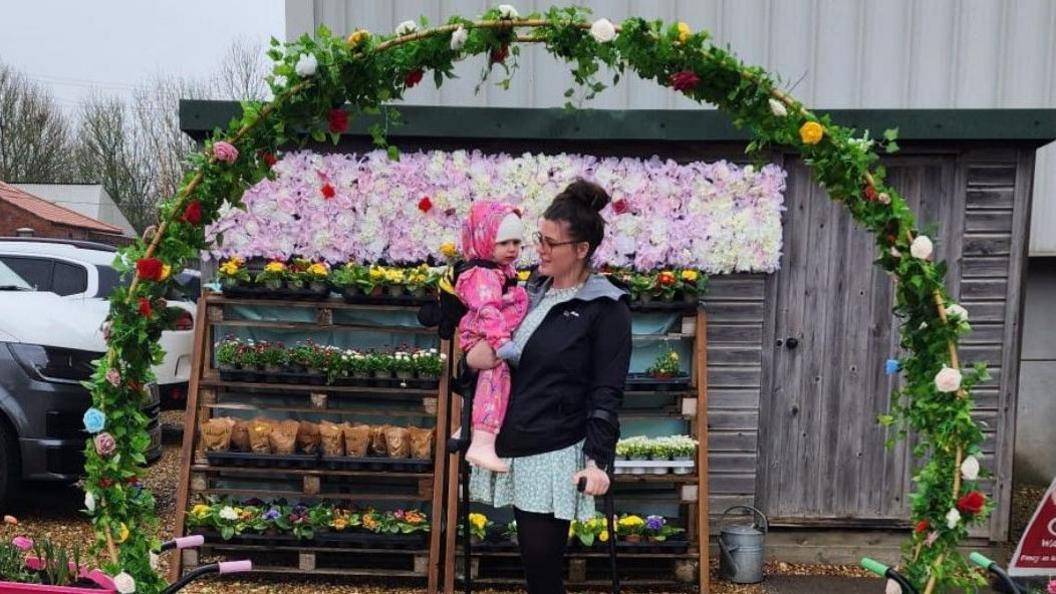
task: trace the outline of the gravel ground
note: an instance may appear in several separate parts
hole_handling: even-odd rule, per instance
[[[58,543],[84,546],[93,540],[90,524],[80,510],[83,505],[83,494],[77,486],[26,485],[21,495],[5,513],[18,517],[26,534],[45,536]],[[216,594],[234,592],[253,594],[311,594],[316,593],[339,594],[396,594],[420,592],[418,588],[381,583],[367,584],[331,579],[259,576],[242,579],[220,578],[200,580],[185,590],[189,594]],[[165,536],[171,536],[175,517],[176,479],[179,473],[179,443],[166,443],[162,459],[148,470],[145,483],[155,494]],[[782,563],[767,563],[766,575],[824,575],[865,576],[864,571],[852,566],[806,565]],[[717,560],[712,560],[712,591],[716,594],[767,594],[764,585],[736,585],[723,582],[716,577]],[[162,424],[173,426],[180,425],[182,413],[163,412]],[[499,590],[474,590],[483,593],[501,594]]]

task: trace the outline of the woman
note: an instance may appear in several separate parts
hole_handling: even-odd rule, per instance
[[[619,434],[618,413],[631,355],[631,317],[626,293],[590,269],[590,260],[604,237],[604,220],[599,213],[611,198],[598,185],[578,179],[558,195],[544,213],[535,240],[539,255],[538,277],[527,284],[531,309],[512,338],[521,351],[519,358],[511,360],[512,386],[508,409],[495,446],[499,456],[508,459],[509,472],[498,474],[475,468],[470,482],[472,500],[500,507],[513,504],[529,594],[563,594],[562,564],[571,520],[585,520],[595,517],[594,496],[605,494],[609,488],[609,475]],[[491,347],[482,342],[468,352],[467,362],[476,369],[490,369],[499,364]],[[587,479],[583,494],[576,490],[580,478]]]

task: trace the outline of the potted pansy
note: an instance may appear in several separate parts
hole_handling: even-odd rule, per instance
[[[640,543],[645,531],[645,520],[637,515],[629,515],[625,514],[620,516],[616,523],[617,535],[626,542],[631,543]]]
[[[263,271],[256,276],[256,282],[263,285],[266,288],[273,291],[282,290],[287,277],[286,266],[284,262],[277,260],[272,260],[266,264]]]
[[[310,262],[302,258],[294,258],[286,268],[284,276],[286,287],[298,291],[304,290],[308,283],[308,278],[307,269],[310,264]]]
[[[404,270],[399,268],[386,268],[384,274],[384,284],[386,292],[393,297],[400,297],[405,294],[407,287],[407,276]]]
[[[683,283],[673,270],[661,270],[656,275],[656,288],[662,300],[668,302],[673,301],[675,297],[682,289]]]
[[[597,542],[608,542],[610,535],[607,528],[605,517],[598,513],[596,516],[585,521],[579,521],[573,522],[572,527],[575,538],[585,547],[591,547]]]
[[[412,297],[421,298],[425,297],[430,276],[430,272],[427,265],[423,264],[417,267],[407,270],[405,274],[406,288],[408,292]]]
[[[682,285],[682,292],[684,300],[688,302],[695,303],[699,301],[701,295],[705,292],[709,278],[695,269],[682,269],[679,273],[679,278]]]
[[[287,517],[290,527],[290,531],[297,539],[304,540],[311,540],[314,536],[315,528],[310,513],[313,509],[308,506],[303,504],[296,504],[288,510]]]
[[[260,371],[263,367],[263,361],[260,356],[262,351],[261,345],[250,339],[240,343],[238,352],[237,365],[245,371],[249,371],[251,376],[255,377],[253,372]]]
[[[427,517],[424,513],[418,510],[397,510],[392,513],[396,530],[401,534],[411,534],[428,532],[430,528]]]
[[[672,536],[685,531],[683,529],[671,526],[663,516],[655,515],[651,515],[646,517],[642,533],[646,540],[652,543],[663,542]]]
[[[245,267],[245,260],[239,257],[233,257],[224,261],[219,265],[217,275],[222,289],[227,290],[233,289],[242,286],[248,285],[250,281],[250,275],[248,271]]]
[[[385,289],[387,276],[385,268],[377,265],[366,268],[363,275],[359,282],[360,287],[363,294],[376,297],[381,296]]]
[[[677,352],[673,350],[668,350],[657,357],[652,366],[647,369],[646,373],[654,379],[670,379],[680,374],[680,358]]]

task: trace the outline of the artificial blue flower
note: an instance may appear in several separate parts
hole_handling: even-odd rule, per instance
[[[99,409],[92,407],[87,410],[83,417],[83,423],[86,430],[90,433],[94,434],[98,433],[104,429],[106,421],[106,415]]]
[[[894,359],[887,359],[885,366],[885,370],[888,375],[893,375],[898,373],[901,368],[901,364],[898,360]]]

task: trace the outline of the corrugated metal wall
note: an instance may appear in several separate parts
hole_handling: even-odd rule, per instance
[[[710,30],[719,44],[730,46],[745,62],[761,65],[781,77],[806,104],[820,108],[1001,108],[1056,107],[1056,0],[605,0],[581,0],[575,3],[590,6],[596,14],[617,21],[633,15],[670,21],[683,20],[696,29]],[[543,107],[562,106],[570,80],[565,67],[536,47],[524,48],[518,74],[508,92],[489,85],[474,95],[482,60],[476,58],[458,66],[459,80],[449,82],[439,91],[426,83],[409,94],[407,102],[420,104]],[[358,28],[391,32],[399,22],[424,15],[434,24],[454,15],[473,17],[497,2],[470,0],[286,0],[287,36],[292,38],[324,24],[339,34]],[[1049,147],[1040,151],[1036,173],[1030,255],[1056,255],[1056,234],[1042,231],[1056,222],[1056,149]],[[695,104],[654,83],[632,76],[591,103],[595,108],[698,108]],[[522,15],[566,3],[557,1],[511,0]]]

